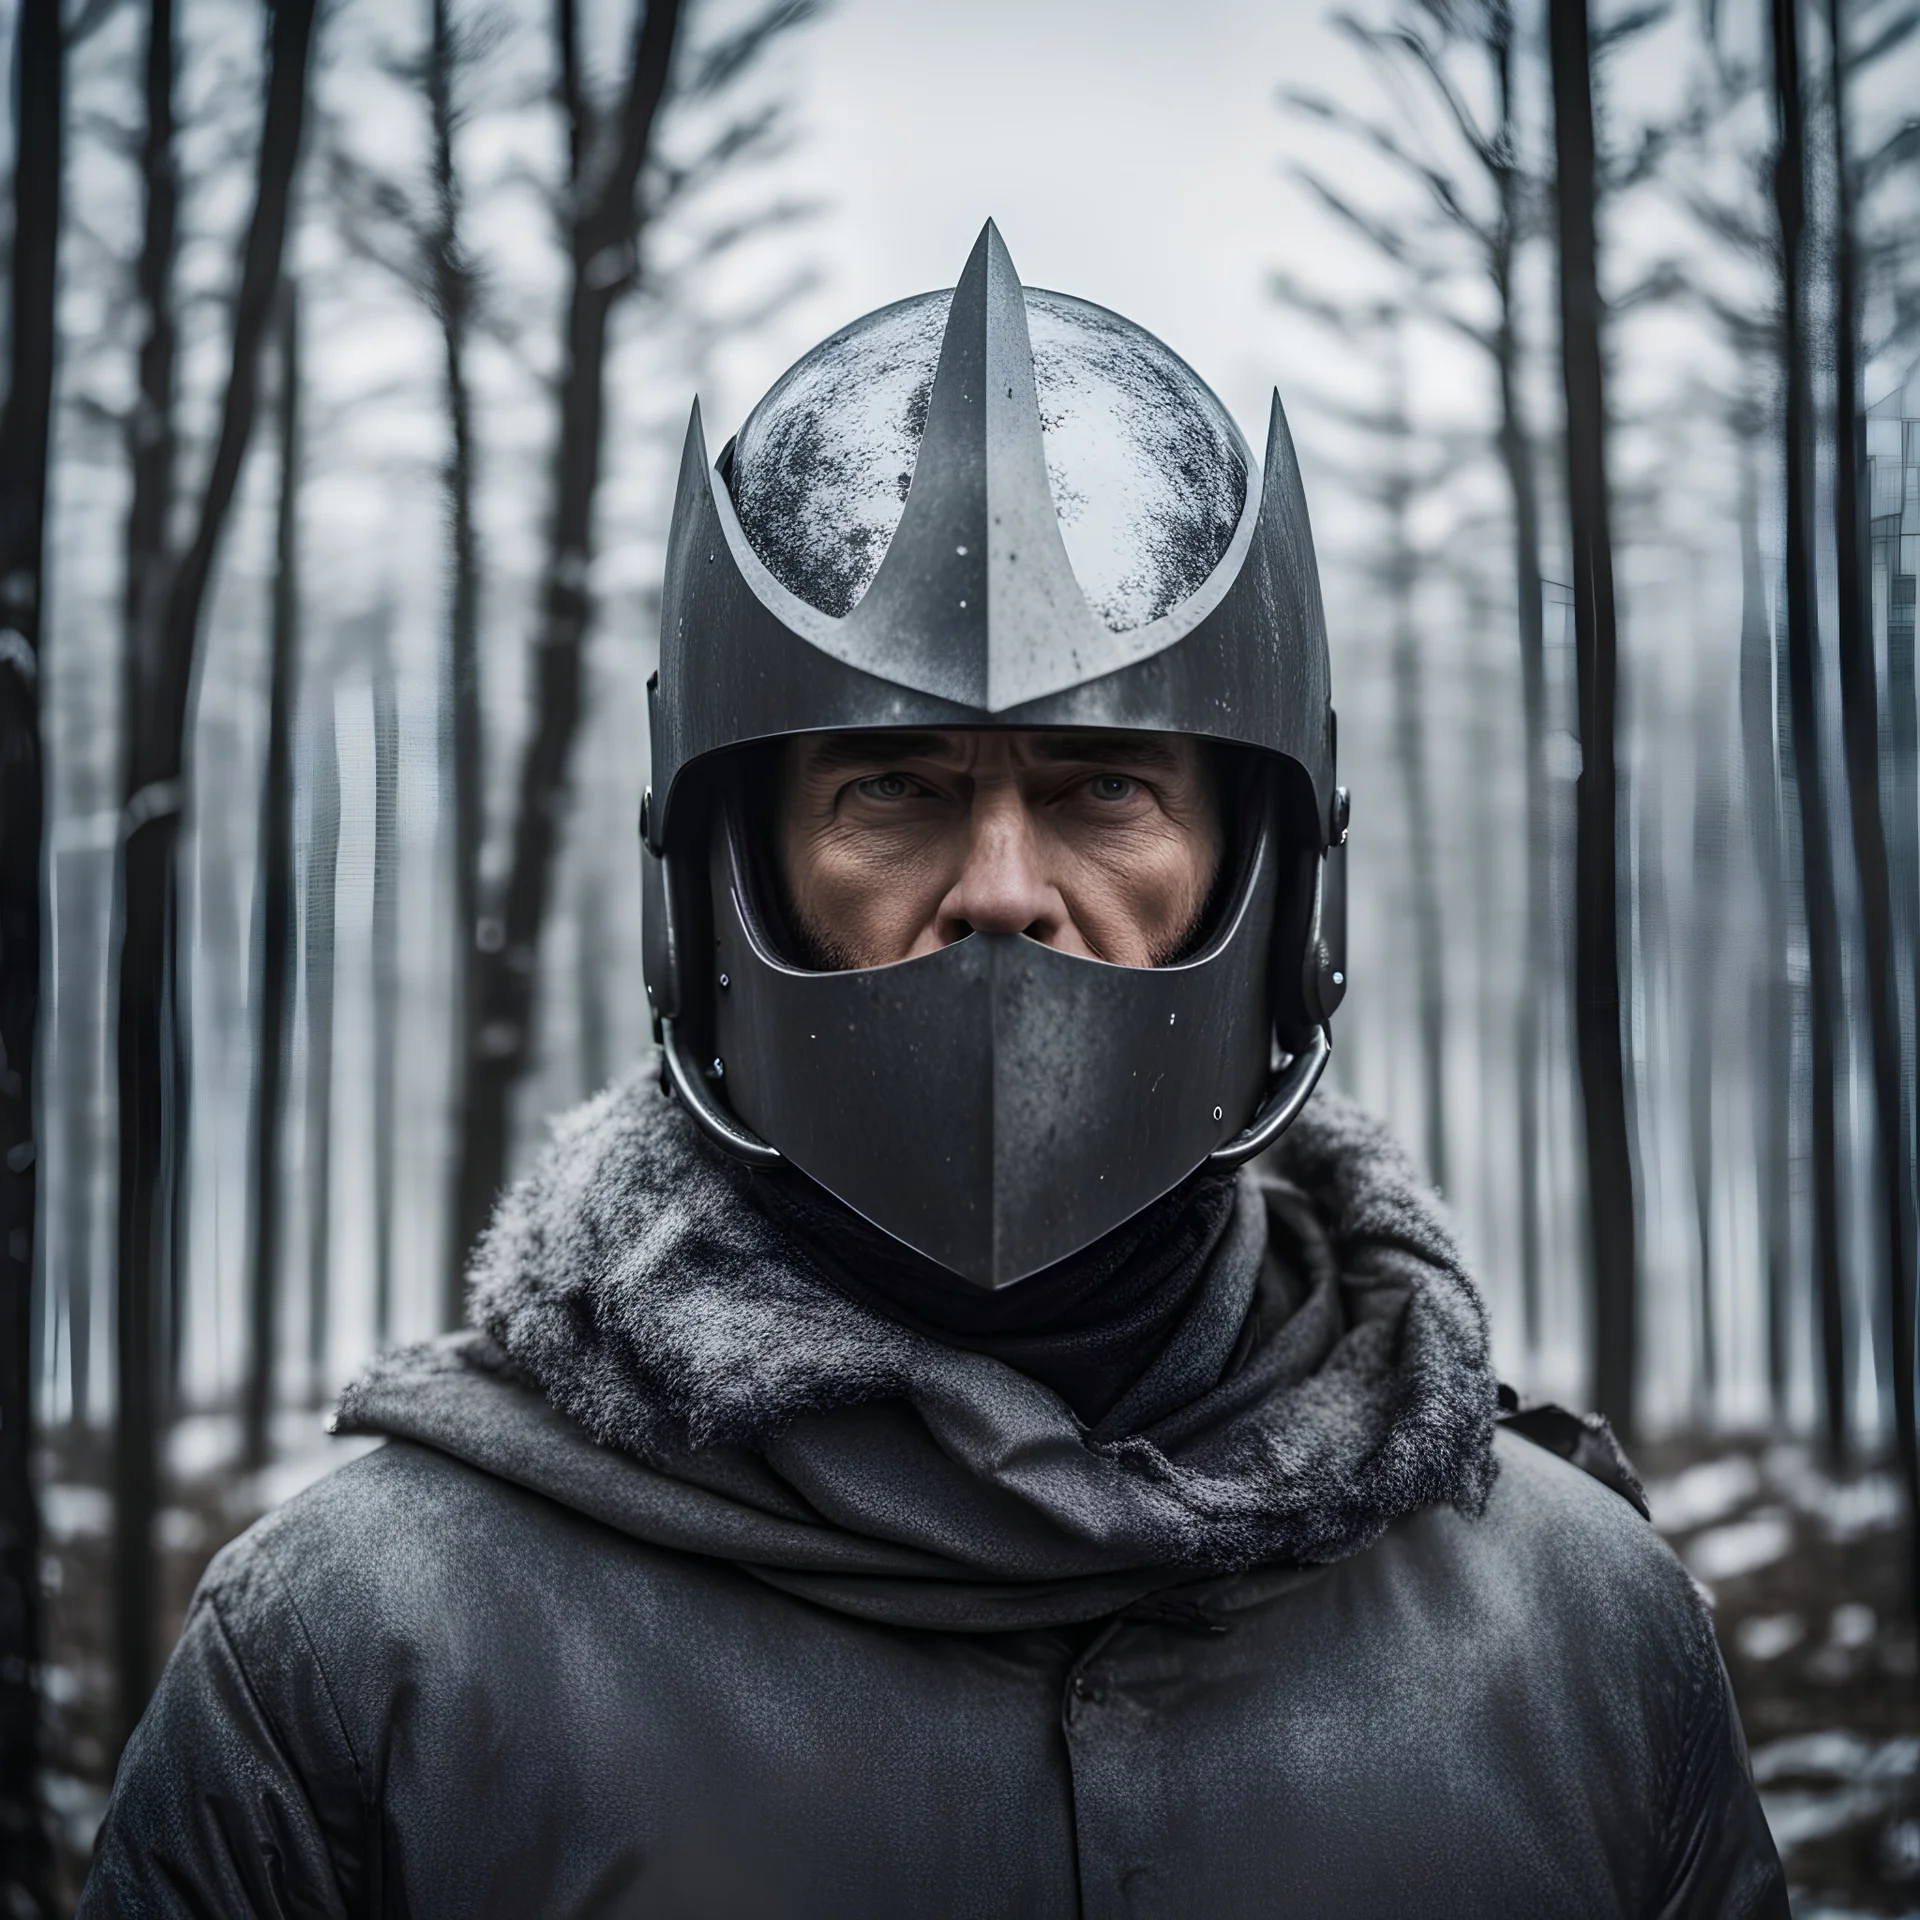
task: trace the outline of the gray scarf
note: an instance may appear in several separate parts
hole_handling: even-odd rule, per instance
[[[505,1197],[472,1266],[471,1333],[380,1360],[342,1399],[337,1426],[430,1444],[660,1545],[717,1555],[828,1605],[901,1624],[976,1629],[1092,1618],[1160,1589],[1261,1565],[1321,1564],[1361,1550],[1399,1516],[1439,1502],[1477,1513],[1490,1491],[1496,1395],[1481,1304],[1430,1196],[1384,1131],[1337,1097],[1320,1094],[1273,1155],[1262,1183],[1247,1179],[1206,1281],[1161,1357],[1094,1430],[1048,1388],[989,1355],[961,1351],[884,1318],[822,1282],[800,1245],[749,1201],[749,1176],[640,1076],[563,1118],[540,1165]]]

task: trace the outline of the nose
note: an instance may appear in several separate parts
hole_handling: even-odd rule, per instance
[[[1047,945],[1056,942],[1068,919],[1063,898],[1047,875],[1026,803],[1017,791],[985,789],[975,792],[967,848],[961,871],[939,906],[936,925],[941,944],[951,944],[973,933],[1025,933]]]

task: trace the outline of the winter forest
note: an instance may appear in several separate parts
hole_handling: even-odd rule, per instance
[[[119,1753],[214,1550],[345,1455],[325,1412],[369,1354],[458,1324],[464,1261],[498,1191],[566,1107],[648,1062],[636,840],[663,545],[688,407],[698,393],[718,444],[798,353],[859,312],[952,280],[989,214],[1030,282],[1100,300],[1151,327],[1216,387],[1257,449],[1276,383],[1300,445],[1319,549],[1353,827],[1351,977],[1330,1074],[1396,1128],[1447,1204],[1487,1300],[1501,1376],[1522,1396],[1607,1413],[1649,1479],[1655,1518],[1711,1590],[1771,1820],[1806,1913],[1920,1911],[1914,1301],[1920,1033],[1920,7],[1903,0],[1281,0],[1279,5],[893,0],[0,0],[9,71],[1,226],[8,386],[0,439],[0,1392],[0,1842],[15,1912],[68,1909]]]

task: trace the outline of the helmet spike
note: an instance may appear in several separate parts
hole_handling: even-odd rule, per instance
[[[989,712],[1004,711],[1078,676],[1079,665],[1107,637],[1079,586],[1063,543],[1047,471],[1023,288],[995,224],[985,223],[952,297],[910,490],[897,528],[871,586],[845,623],[868,659],[883,650],[898,676]]]

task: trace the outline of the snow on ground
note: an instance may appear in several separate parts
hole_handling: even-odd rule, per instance
[[[1830,1472],[1817,1449],[1797,1443],[1745,1444],[1694,1440],[1650,1446],[1643,1457],[1653,1518],[1708,1596],[1748,1737],[1756,1782],[1792,1887],[1795,1920],[1847,1920],[1866,1915],[1920,1916],[1920,1700],[1901,1487],[1878,1462]]]

